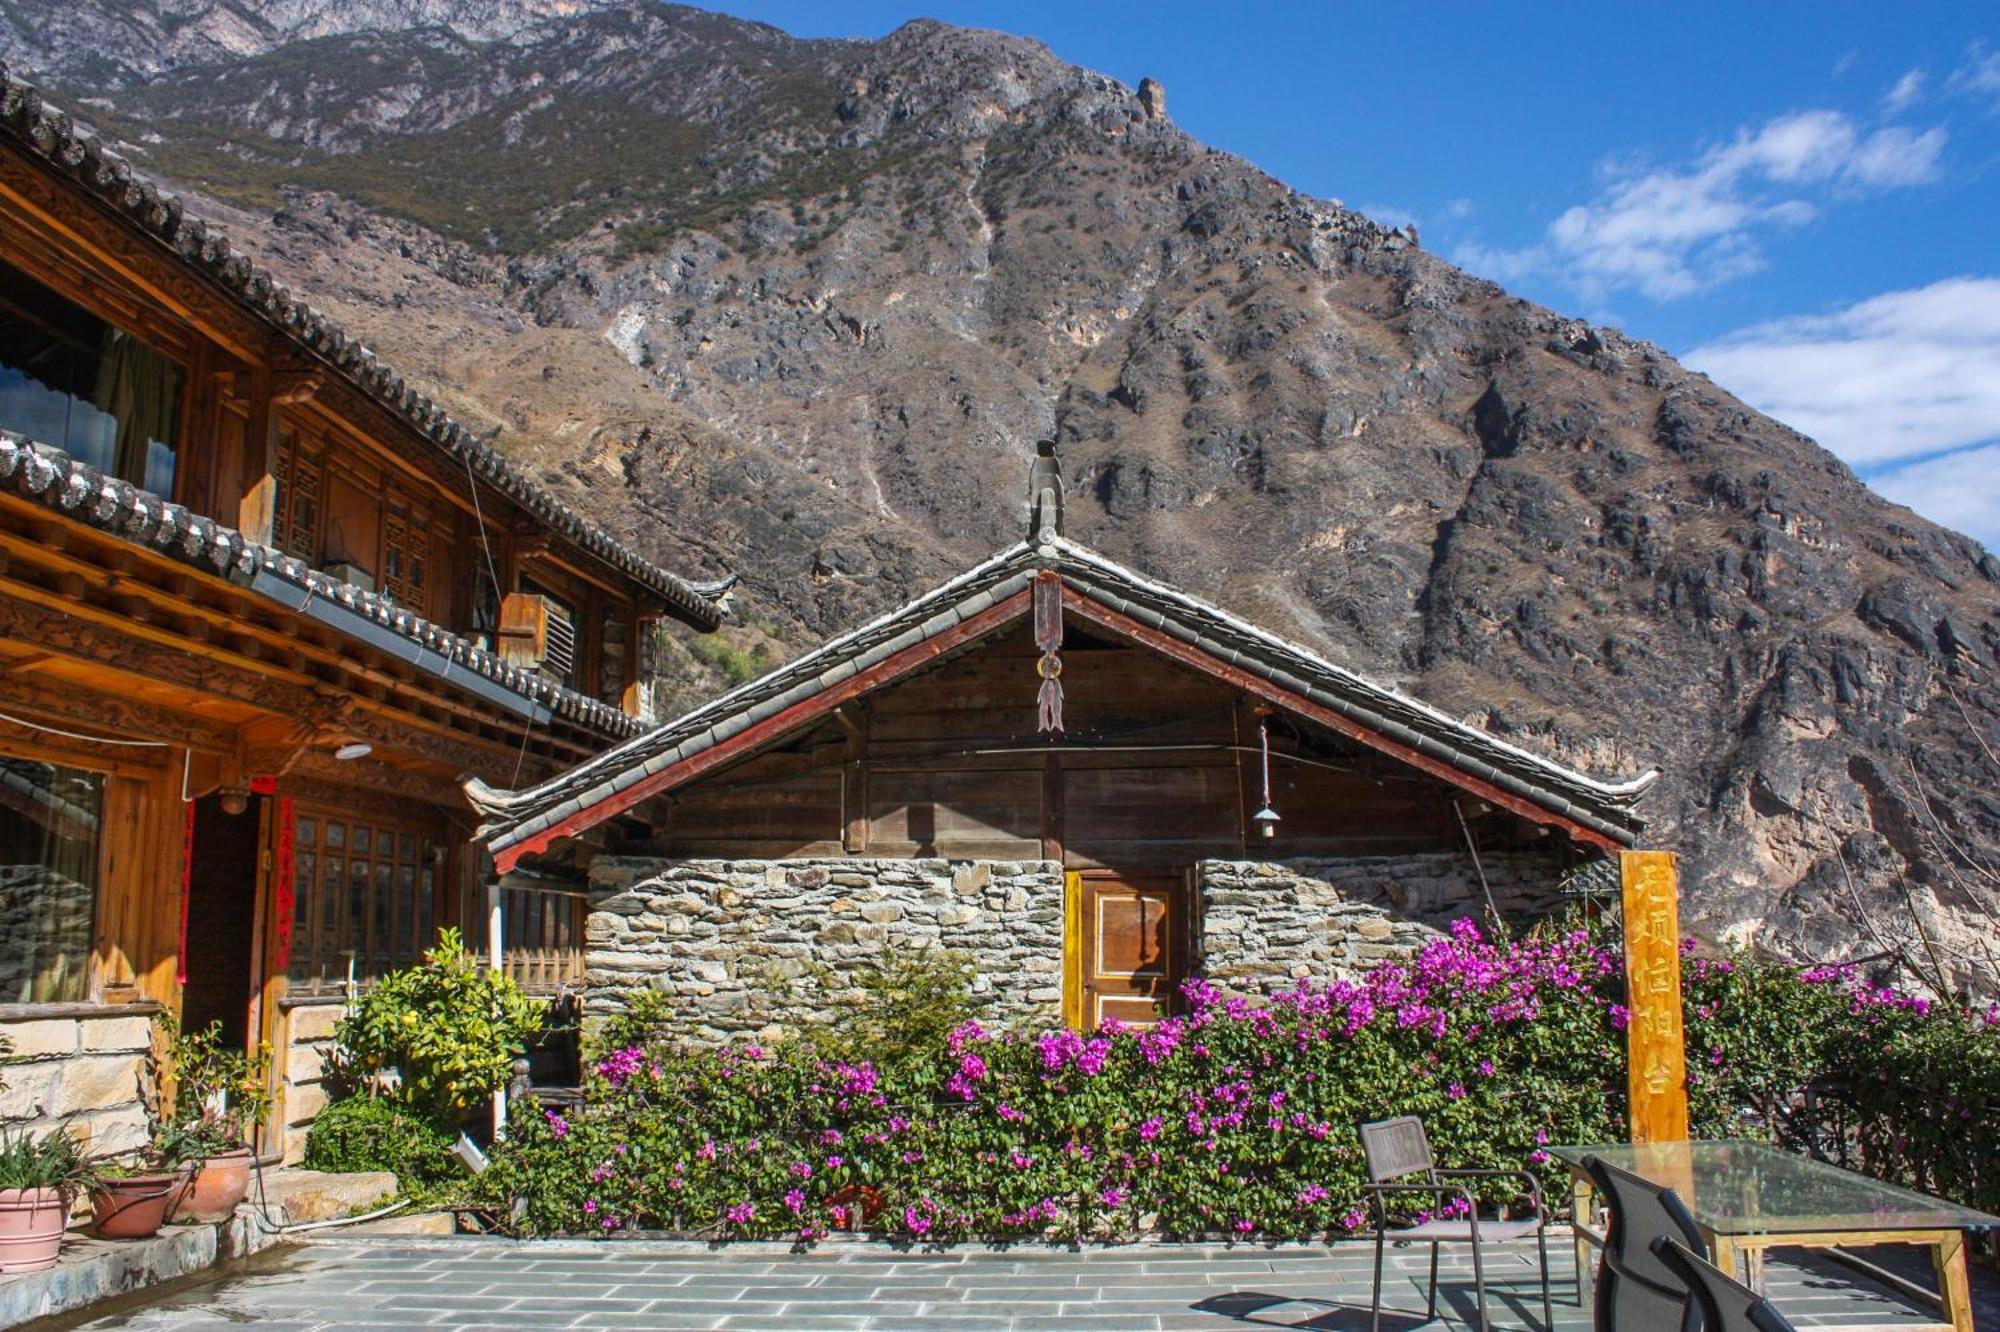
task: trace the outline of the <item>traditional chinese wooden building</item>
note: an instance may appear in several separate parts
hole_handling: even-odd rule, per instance
[[[219,1020],[233,1042],[273,1044],[281,1106],[267,1145],[293,1148],[319,1101],[317,1052],[345,988],[415,959],[442,924],[481,914],[460,777],[536,781],[641,732],[642,642],[659,616],[713,629],[725,584],[686,583],[570,511],[174,200],[133,174],[25,86],[0,79],[0,885],[0,1031],[26,1061],[7,1068],[0,1120],[73,1120],[104,1151],[130,1146],[144,1130],[140,1091],[151,1014],[173,1010],[194,1026]],[[514,941],[528,980],[550,984],[574,972],[582,918],[578,901],[530,895],[513,902]]]
[[[1658,774],[1602,781],[1488,734],[1063,537],[1051,459],[1037,464],[1037,516],[1029,538],[912,602],[682,717],[543,784],[512,792],[471,788],[490,818],[479,834],[504,881],[564,881],[593,898],[588,959],[591,1004],[615,1006],[633,985],[669,990],[720,1039],[785,1017],[784,981],[814,963],[848,964],[895,943],[969,951],[997,1012],[1096,1026],[1103,1018],[1146,1019],[1194,969],[1246,989],[1288,986],[1296,975],[1327,976],[1411,946],[1456,915],[1532,916],[1556,906],[1575,871],[1631,844],[1640,827],[1632,806]]]

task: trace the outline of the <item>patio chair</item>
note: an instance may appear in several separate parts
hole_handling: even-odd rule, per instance
[[[1708,1248],[1693,1217],[1676,1192],[1588,1155],[1581,1162],[1609,1213],[1597,1282],[1593,1324],[1597,1332],[1703,1332],[1702,1318],[1683,1278],[1655,1254],[1654,1240],[1674,1240],[1706,1259]]]
[[[1535,1235],[1540,1252],[1540,1276],[1545,1328],[1553,1328],[1546,1235],[1548,1217],[1538,1177],[1523,1169],[1437,1169],[1422,1122],[1413,1116],[1361,1124],[1359,1130],[1369,1182],[1363,1186],[1373,1211],[1375,1244],[1370,1332],[1380,1332],[1382,1276],[1387,1242],[1431,1244],[1426,1319],[1436,1320],[1439,1249],[1443,1243],[1465,1243],[1471,1246],[1479,1329],[1491,1332],[1486,1306],[1484,1245]],[[1480,1220],[1477,1200],[1467,1183],[1488,1178],[1512,1178],[1524,1181],[1535,1213],[1534,1219]],[[1389,1224],[1389,1201],[1412,1196],[1423,1199],[1423,1210],[1441,1210],[1450,1198],[1462,1201],[1467,1209],[1463,1217],[1435,1217],[1417,1224],[1392,1228]]]
[[[1770,1301],[1728,1275],[1678,1241],[1664,1236],[1656,1238],[1651,1246],[1655,1255],[1687,1285],[1701,1314],[1703,1332],[1797,1332],[1793,1324],[1780,1313]]]

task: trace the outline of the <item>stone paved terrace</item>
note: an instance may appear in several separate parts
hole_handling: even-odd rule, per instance
[[[480,1240],[382,1240],[326,1241],[261,1256],[239,1274],[86,1319],[45,1326],[145,1332],[320,1332],[335,1329],[440,1327],[538,1332],[543,1329],[753,1329],[816,1332],[932,1329],[936,1332],[1167,1332],[1177,1329],[1366,1329],[1370,1250],[1366,1245],[1258,1247],[1147,1246],[1079,1252],[1042,1248],[921,1253],[868,1243],[832,1244],[802,1255],[774,1245],[741,1245],[719,1250],[666,1242],[518,1243]],[[1924,1322],[1878,1288],[1860,1311],[1835,1307],[1854,1276],[1826,1261],[1799,1266],[1773,1260],[1770,1289],[1802,1329]],[[1516,1246],[1497,1257],[1495,1328],[1538,1328],[1531,1246]],[[1427,1249],[1394,1250],[1387,1302],[1418,1313],[1382,1319],[1387,1332],[1416,1332],[1423,1325],[1421,1284]],[[1557,1327],[1569,1332],[1589,1326],[1571,1283],[1570,1243],[1552,1238]],[[1447,1256],[1441,1300],[1449,1319],[1428,1328],[1464,1328],[1471,1311],[1470,1267]],[[1980,1332],[2000,1332],[2000,1291],[1991,1271],[1975,1270]]]

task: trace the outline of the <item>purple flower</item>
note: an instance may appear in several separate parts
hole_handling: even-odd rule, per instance
[[[755,1205],[747,1200],[736,1204],[725,1211],[725,1220],[734,1225],[741,1226],[749,1224],[755,1217]]]

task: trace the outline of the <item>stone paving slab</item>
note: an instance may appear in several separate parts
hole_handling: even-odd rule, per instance
[[[1047,1248],[961,1249],[929,1254],[875,1243],[836,1243],[799,1255],[775,1245],[702,1246],[652,1240],[586,1244],[385,1237],[331,1239],[261,1256],[240,1273],[64,1327],[139,1332],[296,1332],[425,1327],[536,1332],[576,1329],[759,1329],[775,1332],[1176,1332],[1195,1329],[1303,1328],[1324,1332],[1356,1332],[1367,1327],[1372,1246],[1138,1246],[1076,1252]],[[1923,1324],[1927,1316],[1823,1257],[1780,1254],[1769,1267],[1770,1293],[1802,1329]],[[1390,1250],[1382,1324],[1386,1332],[1435,1332],[1475,1325],[1469,1254],[1447,1247],[1440,1269],[1440,1322],[1425,1324],[1422,1315],[1428,1249]],[[1489,1250],[1488,1287],[1495,1328],[1541,1328],[1534,1246],[1530,1243]],[[1582,1332],[1591,1322],[1576,1293],[1567,1236],[1549,1245],[1558,1332]],[[2000,1332],[2000,1281],[1976,1272],[1980,1332]]]

